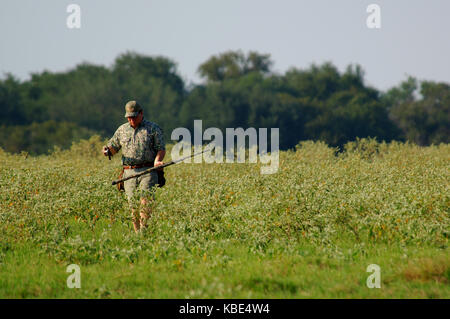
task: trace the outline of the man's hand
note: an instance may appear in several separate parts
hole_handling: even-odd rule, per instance
[[[163,161],[159,161],[155,160],[154,165],[154,167],[160,166],[165,164],[164,163]]]
[[[162,150],[158,151],[158,152],[154,161],[154,167],[155,167],[159,166],[164,165],[163,159],[165,155],[165,150]]]
[[[108,147],[107,146],[103,146],[102,153],[103,151],[104,156],[111,156],[111,153]]]

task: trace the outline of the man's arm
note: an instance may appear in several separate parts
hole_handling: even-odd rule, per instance
[[[112,156],[117,153],[120,149],[121,148],[119,136],[120,132],[119,131],[120,127],[114,134],[112,138],[108,141],[107,145],[103,146],[103,148],[102,150],[104,155],[107,156]]]
[[[164,164],[163,161],[164,157],[166,153],[166,151],[164,150],[160,150],[159,152],[158,150],[156,157],[155,156],[154,167],[159,166]]]
[[[163,133],[161,128],[157,125],[156,126],[156,131],[154,143],[155,150],[157,150],[157,154],[155,158],[154,164],[155,168],[157,166],[163,165],[163,159],[166,153],[165,148],[165,143]]]

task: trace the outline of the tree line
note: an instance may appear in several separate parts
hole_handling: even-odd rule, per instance
[[[216,127],[224,131],[228,127],[278,127],[280,131],[280,149],[294,148],[301,140],[321,140],[332,146],[341,147],[348,141],[366,137],[387,141],[395,140],[408,141],[421,145],[448,143],[450,134],[450,84],[424,81],[410,77],[395,87],[383,92],[364,83],[364,70],[358,65],[350,65],[342,73],[331,63],[312,65],[305,69],[291,68],[282,75],[272,71],[273,62],[268,54],[254,52],[228,51],[210,58],[198,67],[198,72],[204,81],[200,84],[187,85],[178,73],[175,62],[165,57],[141,55],[133,52],[128,52],[117,57],[110,67],[83,63],[66,72],[55,73],[46,71],[32,74],[30,80],[20,81],[9,73],[0,80],[0,147],[9,152],[27,151],[32,154],[46,153],[54,147],[67,148],[75,141],[96,134],[106,137],[111,136],[117,127],[124,122],[124,104],[130,100],[138,100],[143,107],[146,118],[159,124],[164,130],[166,139],[170,141],[170,133],[177,127],[193,128],[194,119],[202,119],[204,127]]]

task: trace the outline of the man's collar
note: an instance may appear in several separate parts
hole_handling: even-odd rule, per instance
[[[142,120],[136,128],[137,129],[142,126],[145,120],[144,116]],[[134,130],[135,130],[128,121],[127,124],[128,122],[128,127]]]
[[[138,128],[144,124],[145,118],[143,117],[141,122],[139,124],[137,128]]]

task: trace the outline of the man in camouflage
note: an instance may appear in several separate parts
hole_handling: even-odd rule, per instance
[[[109,141],[103,148],[103,152],[105,156],[116,154],[122,148],[122,163],[124,167],[123,178],[144,171],[150,167],[163,165],[163,159],[165,155],[165,144],[161,128],[155,123],[146,120],[143,116],[143,110],[139,104],[135,101],[129,101],[125,106],[126,113],[125,116],[129,122],[120,126]],[[150,174],[146,174],[137,178],[133,178],[124,182],[125,192],[131,207],[134,229],[136,233],[145,226],[151,212],[150,200],[153,188],[158,182],[158,174],[153,170]],[[137,207],[140,200],[140,209]],[[140,219],[138,215],[139,210]]]

